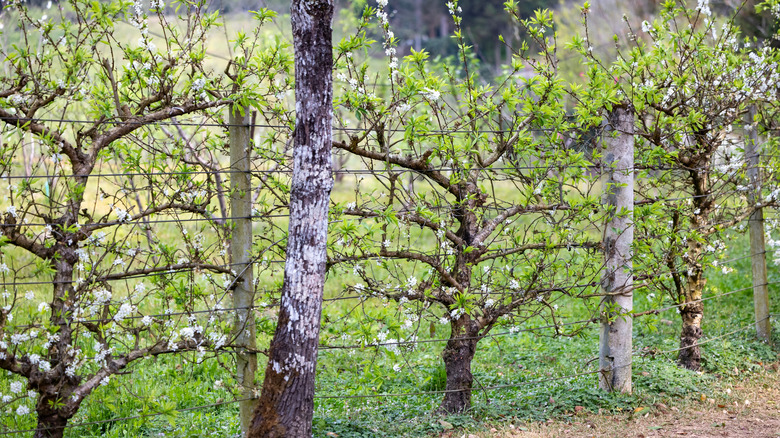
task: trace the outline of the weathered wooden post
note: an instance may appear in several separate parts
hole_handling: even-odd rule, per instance
[[[233,265],[232,269],[237,275],[232,296],[236,316],[234,329],[237,372],[236,380],[241,389],[241,398],[249,399],[239,403],[239,411],[242,434],[248,430],[257,402],[255,395],[256,390],[255,379],[257,368],[256,339],[256,330],[253,305],[254,301],[253,271],[251,263],[252,229],[252,197],[250,168],[251,150],[249,114],[247,108],[233,105],[229,111],[230,175],[231,188],[230,197],[230,208],[233,226],[230,247],[230,254]]]
[[[752,274],[753,293],[756,327],[758,338],[767,342],[771,341],[771,326],[769,318],[769,302],[766,259],[765,238],[763,210],[758,207],[751,215],[749,219],[749,228]],[[750,196],[751,208],[761,201],[761,174],[759,166],[760,158],[758,143],[758,134],[755,125],[756,107],[750,105],[746,120],[745,153],[748,167],[747,171],[751,187]]]
[[[628,314],[633,308],[632,246],[633,238],[634,172],[634,115],[631,107],[626,104],[617,107],[609,114],[604,162],[609,168],[609,177],[605,192],[607,205],[610,210],[610,216],[605,226],[603,238],[605,258],[605,270],[602,280],[602,286],[606,295],[602,301],[602,323],[600,335],[599,362],[599,384],[601,389],[608,391],[632,392],[632,318]]]

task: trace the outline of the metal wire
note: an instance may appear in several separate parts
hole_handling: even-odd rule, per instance
[[[6,431],[0,432],[0,435],[9,435],[60,429],[68,429],[115,422],[127,421],[137,419],[155,417],[169,415],[168,413],[151,413],[149,414],[141,414],[132,416],[118,417],[110,419],[79,423],[74,423],[68,424],[60,428],[41,428],[20,430]],[[220,402],[187,408],[176,409],[175,412],[186,412],[216,407],[218,406],[241,402],[253,399],[254,398],[244,398],[240,399]]]

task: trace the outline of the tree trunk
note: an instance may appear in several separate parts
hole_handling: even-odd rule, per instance
[[[446,377],[446,390],[451,392],[445,393],[439,410],[448,413],[458,413],[468,410],[471,404],[471,390],[473,382],[473,376],[471,372],[471,363],[474,357],[478,340],[476,337],[478,333],[473,322],[467,315],[461,315],[459,319],[451,321],[451,334],[442,356],[445,365]]]
[[[318,348],[322,298],[326,269],[326,253],[329,195],[333,186],[331,154],[332,144],[332,25],[333,0],[292,0],[291,15],[295,52],[296,118],[293,158],[294,164],[291,186],[289,231],[286,262],[279,317],[275,334],[270,346],[269,357],[259,403],[247,436],[251,438],[296,437],[311,437],[316,364]]]
[[[73,393],[73,387],[66,383],[64,384],[49,384],[38,388],[39,395],[35,409],[38,421],[36,427],[34,438],[62,438],[69,419],[77,412],[81,401],[70,400]]]
[[[72,284],[74,266],[77,260],[73,247],[63,245],[58,242],[58,258],[51,263],[55,273],[53,281],[53,294],[54,298],[51,302],[52,309],[50,319],[51,326],[56,328],[56,333],[60,338],[50,346],[47,359],[56,363],[68,364],[68,357],[67,353],[73,343],[72,329],[68,322],[73,307],[74,295]],[[43,375],[38,373],[34,373],[29,380],[28,386],[35,389],[39,394],[35,410],[38,421],[34,438],[61,438],[68,421],[77,411],[81,401],[70,400],[74,387],[77,381],[62,374],[55,378],[54,382],[42,379]]]
[[[685,305],[681,309],[682,328],[680,342],[680,349],[678,360],[679,365],[690,370],[699,371],[701,364],[701,351],[698,343],[703,334],[701,324],[703,317],[703,303],[699,302]]]
[[[43,415],[38,411],[38,420],[35,432],[33,436],[35,438],[63,438],[64,430],[67,424],[68,418],[63,417],[56,413],[56,411]]]
[[[609,295],[605,297],[602,304],[606,318],[601,327],[599,355],[599,387],[605,391],[632,392],[632,319],[629,314],[633,308],[633,284],[632,263],[634,187],[634,147],[633,130],[634,120],[632,107],[619,106],[610,114],[609,133],[616,132],[616,136],[608,135],[604,161],[611,166],[606,197],[607,203],[612,209],[610,220],[605,226],[604,235],[605,267],[602,283],[604,289]]]
[[[706,282],[702,266],[699,260],[701,256],[701,243],[692,241],[688,243],[688,273],[687,288],[685,294],[685,303],[680,309],[680,314],[682,321],[682,327],[680,341],[680,350],[678,358],[679,365],[690,370],[699,371],[701,363],[701,351],[698,343],[703,334],[701,326],[703,315],[703,308],[702,295]],[[693,227],[704,225],[704,221],[694,221]]]

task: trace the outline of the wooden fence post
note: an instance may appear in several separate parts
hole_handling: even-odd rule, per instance
[[[771,338],[771,326],[769,318],[769,305],[764,228],[763,210],[759,208],[752,213],[749,219],[749,228],[752,274],[753,294],[757,335],[759,339],[769,342]],[[750,196],[751,207],[755,206],[761,199],[760,187],[761,183],[761,174],[759,166],[759,159],[758,134],[755,126],[756,106],[749,106],[746,123],[747,135],[745,139],[745,155],[748,166],[747,171],[751,187]]]
[[[633,110],[629,105],[616,106],[609,116],[604,161],[610,172],[606,190],[606,203],[612,211],[609,220],[605,225],[603,239],[605,258],[605,270],[602,280],[602,285],[606,295],[602,301],[602,322],[600,334],[599,361],[599,387],[607,391],[632,392],[632,317],[628,314],[633,308],[633,283],[632,260],[634,190],[634,119]]]
[[[251,398],[239,403],[241,431],[244,435],[248,429],[257,403],[255,377],[257,369],[256,338],[256,330],[253,305],[254,299],[253,269],[251,264],[252,230],[252,197],[250,168],[251,152],[249,113],[247,108],[234,105],[229,108],[230,178],[231,185],[230,198],[230,208],[233,224],[230,247],[232,269],[237,275],[233,292],[233,306],[235,310],[234,342],[235,346],[237,371],[236,380],[241,389],[241,398]]]

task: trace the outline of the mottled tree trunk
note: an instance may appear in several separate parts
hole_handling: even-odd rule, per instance
[[[699,302],[683,306],[681,310],[682,327],[680,341],[680,350],[678,358],[679,365],[685,368],[696,371],[700,369],[701,363],[701,351],[698,343],[703,334],[701,324],[703,317],[703,304]]]
[[[632,392],[632,319],[629,314],[633,308],[633,281],[632,264],[634,185],[634,143],[633,134],[634,120],[632,108],[625,106],[617,106],[610,116],[609,129],[618,135],[608,135],[604,161],[611,166],[606,197],[607,204],[612,208],[610,221],[605,225],[604,236],[605,266],[602,284],[607,295],[602,304],[605,309],[605,320],[601,325],[599,356],[599,380],[600,388],[607,391]]]
[[[701,361],[701,351],[698,343],[703,334],[701,326],[703,315],[702,293],[706,284],[702,265],[699,260],[702,254],[702,243],[697,241],[688,241],[687,285],[684,298],[684,304],[680,308],[680,314],[682,321],[682,326],[680,340],[680,350],[678,358],[679,365],[685,368],[696,371],[700,369]],[[695,219],[692,224],[694,228],[703,226],[707,223],[702,219]]]
[[[446,377],[446,390],[451,392],[446,392],[439,408],[445,413],[459,413],[471,408],[471,390],[473,382],[473,376],[471,372],[471,363],[474,357],[476,349],[478,332],[473,321],[466,314],[455,320],[451,320],[451,334],[442,356],[445,365]]]
[[[279,316],[276,331],[271,344],[260,400],[247,436],[256,438],[291,437],[310,438],[322,299],[326,268],[327,220],[330,190],[333,186],[331,157],[332,139],[332,30],[333,0],[292,0],[291,16],[295,53],[296,105],[296,124],[293,155],[294,165],[291,188],[289,236],[287,246],[287,255]]]

